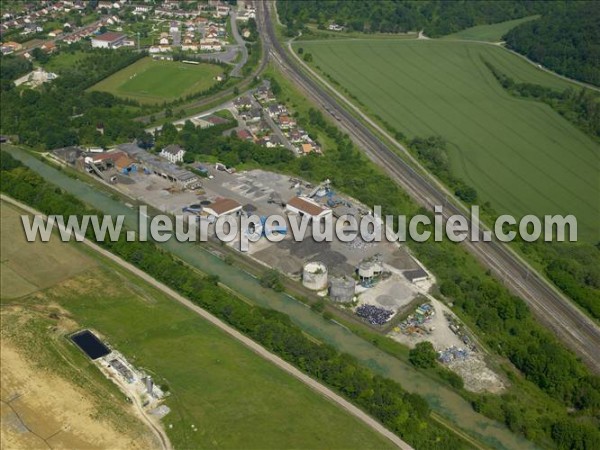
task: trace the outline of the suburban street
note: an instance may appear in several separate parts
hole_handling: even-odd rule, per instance
[[[380,166],[421,205],[432,211],[434,205],[444,205],[444,215],[445,219],[454,214],[465,214],[464,209],[447,200],[454,195],[430,175],[423,175],[382,142],[363,122],[368,124],[391,141],[395,142],[389,134],[351,104],[338,93],[334,94],[324,88],[312,78],[317,76],[314,72],[309,77],[288,54],[276,38],[271,19],[270,3],[258,2],[257,23],[264,41],[263,49],[288,78],[330,117],[334,119],[353,139],[369,158]],[[600,328],[568,299],[511,249],[506,245],[496,241],[486,242],[473,242],[466,240],[463,244],[472,254],[515,294],[524,299],[540,322],[550,329],[596,373],[600,373],[600,360],[597,355],[600,344]],[[408,151],[398,143],[394,144],[408,156]],[[352,114],[346,108],[352,109]]]
[[[242,69],[246,63],[248,59],[248,50],[246,47],[245,42],[239,32],[237,24],[237,13],[234,7],[230,13],[230,19],[232,34],[239,47],[239,51],[241,52],[241,57],[232,70],[230,74],[233,77],[240,77]]]

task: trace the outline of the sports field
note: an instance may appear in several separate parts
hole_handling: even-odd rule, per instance
[[[514,79],[560,89],[572,86],[568,82],[541,71],[520,58],[497,46],[477,43],[436,40],[422,41],[382,41],[313,41],[300,44],[314,56],[314,64],[330,75],[363,103],[371,113],[377,114],[409,137],[441,135],[449,142],[452,171],[476,188],[482,201],[490,201],[497,212],[518,215],[573,214],[578,218],[579,238],[595,242],[600,238],[597,227],[600,222],[600,184],[597,177],[600,172],[600,146],[548,106],[539,102],[517,99],[504,91],[484,64],[485,59]]]
[[[444,37],[444,39],[455,39],[476,40],[494,42],[498,42],[511,29],[521,24],[537,18],[540,16],[534,15],[516,19],[492,24],[475,26]]]
[[[214,64],[202,63],[196,65],[170,61],[156,61],[148,57],[139,60],[127,67],[94,85],[89,89],[109,92],[118,96],[132,99],[144,103],[156,103],[165,101],[169,102],[181,97],[206,90],[216,83],[215,77],[223,72],[222,68]]]
[[[168,385],[171,394],[165,402],[173,411],[162,420],[174,448],[239,448],[274,449],[297,448],[391,448],[392,444],[326,399],[213,326],[138,278],[106,261],[102,265],[95,263],[97,256],[88,249],[66,244],[29,244],[20,238],[17,210],[2,203],[2,249],[18,249],[30,262],[28,272],[19,275],[32,285],[38,279],[59,280],[52,286],[17,299],[2,299],[3,311],[13,310],[10,322],[19,325],[10,328],[16,337],[11,344],[28,355],[44,359],[34,362],[55,370],[64,379],[95,381],[86,396],[94,407],[98,391],[117,406],[122,415],[128,405],[111,383],[105,380],[80,351],[65,338],[68,333],[84,327],[96,330],[136,365],[151,373],[157,383]],[[67,279],[52,277],[45,265],[49,256],[45,253],[58,250],[68,256],[73,266],[78,261],[88,268]],[[98,411],[93,417],[113,418],[116,412]],[[31,353],[32,335],[41,349]],[[11,276],[2,281],[12,283]]]

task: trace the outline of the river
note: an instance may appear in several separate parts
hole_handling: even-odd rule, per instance
[[[410,365],[391,356],[340,325],[325,319],[302,303],[285,294],[262,288],[255,278],[239,269],[229,265],[197,244],[178,242],[174,239],[158,245],[203,272],[219,276],[222,283],[258,305],[276,310],[289,315],[294,322],[309,334],[341,351],[352,355],[375,372],[399,382],[406,391],[417,393],[426,398],[432,409],[481,442],[498,449],[531,449],[536,448],[532,443],[512,433],[503,425],[475,412],[467,401],[450,389],[438,382],[425,377]],[[109,195],[80,180],[71,178],[67,174],[44,163],[24,150],[11,146],[2,146],[15,157],[48,180],[74,195],[87,204],[107,214],[125,216],[125,225],[137,231],[138,226],[137,211],[114,199]]]

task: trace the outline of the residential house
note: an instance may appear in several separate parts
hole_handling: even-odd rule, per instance
[[[241,96],[234,100],[234,106],[239,110],[248,109],[252,107],[252,101],[250,97],[248,96]]]
[[[237,130],[236,133],[237,137],[242,140],[251,141],[253,140],[253,137],[249,130],[245,129],[239,129],[241,130]]]
[[[278,122],[281,129],[283,130],[287,130],[291,128],[296,125],[295,120],[289,116],[287,115],[280,115],[278,118]]]
[[[49,41],[42,44],[41,49],[45,52],[49,54],[53,53],[57,48],[55,43],[51,41]]]
[[[262,110],[258,107],[252,107],[250,110],[246,111],[242,114],[241,115],[243,119],[247,122],[257,122],[261,120],[262,116]]]

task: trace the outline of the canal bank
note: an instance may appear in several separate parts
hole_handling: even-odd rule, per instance
[[[361,362],[376,372],[399,382],[406,390],[420,394],[426,398],[435,412],[483,442],[496,448],[534,448],[532,444],[513,434],[504,426],[473,411],[469,403],[449,388],[425,377],[411,366],[382,351],[343,327],[324,319],[301,303],[286,295],[262,288],[255,278],[236,268],[228,265],[219,258],[204,250],[201,245],[172,241],[157,245],[193,266],[206,273],[218,275],[222,283],[258,305],[274,309],[289,315],[294,322],[308,333],[320,340],[329,343],[341,351],[351,354]],[[25,151],[11,147],[11,153],[45,178],[69,192],[91,206],[110,215],[125,215],[125,223],[130,229],[137,230],[137,211],[125,205],[106,194],[79,180],[69,177],[66,173],[49,166]]]

